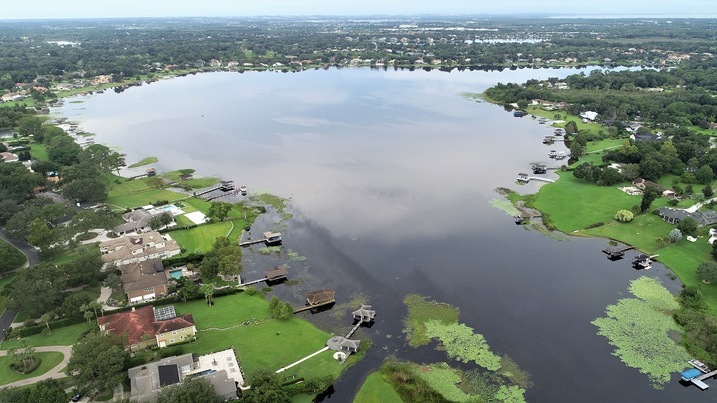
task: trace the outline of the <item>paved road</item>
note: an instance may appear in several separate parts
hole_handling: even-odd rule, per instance
[[[43,346],[41,347],[34,347],[36,352],[59,352],[64,355],[63,360],[56,366],[49,371],[42,375],[26,379],[3,385],[1,387],[18,387],[36,383],[37,382],[48,379],[57,379],[65,377],[67,376],[63,371],[68,364],[71,354],[72,346]],[[5,356],[8,352],[3,350],[4,351],[0,351],[0,356]]]
[[[39,256],[37,251],[35,248],[23,241],[17,240],[12,239],[7,236],[4,229],[0,228],[0,239],[2,239],[9,243],[22,252],[27,258],[30,266],[34,266],[40,262]]]
[[[5,335],[4,330],[10,327],[17,313],[7,308],[0,317],[0,341],[4,340]]]

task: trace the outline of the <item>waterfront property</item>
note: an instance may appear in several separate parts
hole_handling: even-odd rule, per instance
[[[139,402],[151,402],[155,400],[157,395],[162,388],[181,383],[187,379],[201,378],[207,381],[213,386],[216,393],[226,400],[233,400],[237,398],[238,389],[246,384],[233,349],[228,349],[219,352],[200,356],[195,358],[192,354],[168,357],[158,361],[128,369],[131,391],[131,400]]]
[[[161,348],[191,340],[195,337],[197,332],[192,314],[177,316],[173,306],[157,308],[150,306],[144,306],[133,310],[108,315],[98,318],[98,325],[101,331],[117,335],[127,336],[127,348],[134,352],[155,345]]]
[[[658,215],[665,221],[672,224],[676,224],[689,217],[694,219],[699,227],[717,223],[717,212],[713,211],[697,211],[693,212],[683,209],[668,207],[662,207],[657,209]]]
[[[163,235],[153,231],[132,236],[125,236],[103,242],[99,244],[102,260],[106,263],[113,263],[120,265],[139,262],[151,259],[165,259],[177,255],[181,253],[179,245],[167,235]]]
[[[131,304],[163,297],[167,295],[168,283],[168,278],[161,260],[157,259],[153,259],[117,266],[121,273],[121,278],[124,290],[127,296],[127,301]]]

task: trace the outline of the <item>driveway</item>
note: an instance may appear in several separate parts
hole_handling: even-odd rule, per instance
[[[26,242],[9,238],[6,233],[5,230],[0,228],[0,238],[9,243],[13,246],[19,250],[26,256],[28,260],[29,266],[34,266],[40,262],[39,256],[37,250]]]
[[[66,377],[66,375],[63,371],[68,364],[71,354],[72,346],[43,346],[34,348],[36,352],[59,352],[64,355],[63,360],[56,366],[44,374],[35,377],[29,378],[3,385],[1,387],[16,387],[28,385],[47,379],[57,379]],[[0,356],[8,355],[6,350],[0,350]]]

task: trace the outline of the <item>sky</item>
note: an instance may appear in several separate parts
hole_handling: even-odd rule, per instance
[[[612,15],[635,16],[646,16],[659,14],[666,17],[717,17],[717,0],[689,0],[685,1],[667,0],[604,0],[589,2],[582,0],[516,0],[506,1],[484,0],[47,0],[11,1],[5,0],[0,8],[0,19],[96,18],[154,17],[235,16],[368,15],[463,14],[514,14],[539,13],[576,15],[598,17]]]

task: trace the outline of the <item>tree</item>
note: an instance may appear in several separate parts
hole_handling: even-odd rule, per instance
[[[570,146],[570,150],[571,158],[578,160],[582,155],[583,156],[585,148],[580,142],[574,141],[573,141]]]
[[[286,403],[290,401],[290,397],[286,390],[285,391],[274,373],[265,369],[261,369],[256,371],[250,378],[250,382],[251,388],[245,392],[241,401],[249,403]]]
[[[690,235],[694,235],[694,234],[698,227],[697,221],[691,217],[686,217],[680,221],[677,225],[677,229],[678,229],[684,234]]]
[[[73,346],[71,356],[65,372],[68,376],[72,376],[81,392],[110,389],[122,382],[125,376],[124,369],[129,359],[129,355],[125,348],[127,338],[99,332],[94,332],[89,334]]]
[[[157,230],[165,226],[170,224],[172,221],[172,215],[169,213],[163,213],[153,217],[149,219],[149,227],[156,231]]]
[[[572,121],[567,122],[565,129],[566,134],[571,135],[571,134],[575,134],[579,131],[578,130],[576,122],[571,120]]]
[[[640,210],[643,214],[648,211],[652,203],[660,194],[659,190],[654,187],[650,186],[646,186],[643,195],[640,206]]]
[[[199,288],[199,290],[204,296],[206,301],[209,306],[213,305],[213,295],[215,288],[215,284],[213,283],[204,283],[206,284],[202,284]]]
[[[598,180],[597,179],[597,184],[601,186],[611,186],[616,184],[624,180],[623,175],[617,170],[613,168],[608,167],[603,169]]]
[[[108,192],[107,185],[102,181],[96,178],[84,178],[75,180],[65,186],[62,191],[63,195],[69,199],[81,202],[103,202],[107,200]]]
[[[697,269],[696,273],[700,279],[706,282],[713,283],[717,283],[717,263],[710,261],[705,261],[700,264]]]
[[[220,221],[223,221],[227,217],[233,206],[231,203],[219,202],[212,202],[209,209],[208,213],[210,217],[215,218]]]
[[[673,228],[669,233],[668,236],[673,244],[681,240],[683,236],[681,231],[677,228]]]
[[[200,289],[193,281],[186,277],[181,277],[178,281],[178,287],[177,294],[179,299],[185,302],[188,300],[194,299],[198,297]]]
[[[711,186],[712,185],[707,184],[702,190],[702,192],[705,197],[705,198],[709,198],[713,196],[714,194],[714,192]]]
[[[615,218],[618,222],[626,223],[632,221],[634,217],[633,213],[631,211],[622,209],[624,210],[620,210],[616,213]]]
[[[64,276],[53,263],[42,263],[34,266],[30,269],[21,271],[13,282],[5,287],[5,289],[11,298],[11,305],[14,310],[24,312],[31,317],[36,318],[58,306],[66,295],[63,292],[65,285],[65,280]]]
[[[521,99],[517,101],[517,105],[519,109],[523,109],[523,110],[528,107],[529,103],[529,101],[525,99]]]
[[[49,322],[52,318],[50,314],[48,313],[44,313],[40,318],[41,321],[45,323],[48,334],[49,335],[53,334],[52,333],[49,324]]]
[[[52,243],[55,242],[55,234],[45,221],[38,218],[31,222],[28,228],[27,242],[34,246],[44,250],[49,248]]]
[[[192,378],[186,380],[179,384],[168,387],[162,388],[157,395],[156,403],[193,403],[197,402],[216,403],[225,401],[216,392],[212,384],[201,378]]]
[[[225,275],[232,276],[240,274],[242,270],[241,256],[242,257],[241,247],[236,243],[231,242],[228,238],[220,237],[215,240],[212,251],[206,254],[200,266],[200,270],[201,276],[207,280],[210,280],[220,273]]]
[[[712,181],[714,177],[714,173],[711,167],[705,164],[701,167],[695,173],[695,177],[698,183],[707,185]]]
[[[6,388],[0,389],[0,403],[28,402],[39,403],[54,403],[67,401],[67,395],[57,381],[53,379],[49,379],[38,382],[30,387],[21,389],[15,388]]]
[[[42,131],[42,119],[35,117],[26,117],[21,119],[18,128],[18,133],[23,136],[29,136],[34,135]]]

